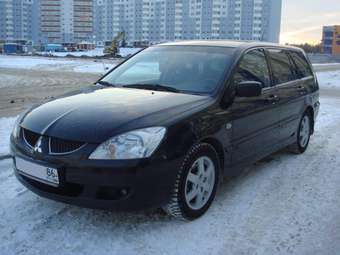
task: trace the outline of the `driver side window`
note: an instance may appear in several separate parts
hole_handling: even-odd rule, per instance
[[[239,65],[238,69],[233,78],[234,84],[238,84],[241,82],[249,81],[253,81],[260,82],[263,88],[270,87],[270,77],[267,63],[264,51],[260,49],[256,49],[249,52],[244,55]]]

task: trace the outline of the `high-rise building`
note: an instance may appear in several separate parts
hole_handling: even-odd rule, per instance
[[[14,38],[14,33],[13,4],[12,0],[0,0],[0,40],[13,40]]]
[[[73,0],[73,27],[74,42],[89,41],[93,42],[93,0]]]
[[[40,5],[40,18],[41,16],[40,22],[41,40],[44,42],[53,42],[57,43],[62,41],[61,28],[61,0],[41,0]]]
[[[126,35],[126,38],[129,43],[140,42],[155,43],[176,40],[199,39],[225,39],[248,40],[259,40],[275,42],[279,41],[281,17],[281,10],[282,0],[95,0],[94,4],[95,16],[95,35],[98,42],[111,40],[118,33],[124,31]]]
[[[0,39],[10,41],[17,41],[21,40],[26,41],[33,41],[37,40],[39,27],[37,14],[38,10],[38,0],[0,0]]]
[[[85,41],[93,40],[93,0],[40,0],[41,2],[40,6],[41,18],[41,39],[43,43],[75,43]]]
[[[323,27],[322,45],[322,49],[323,53],[328,54],[340,54],[340,25],[336,25],[338,26],[327,26]]]
[[[248,40],[259,40],[275,42],[279,41],[281,14],[281,0],[0,0],[0,40],[31,40],[35,42],[50,43],[76,43],[84,41],[91,42],[96,41],[98,45],[102,45],[106,42],[110,41],[121,32],[125,32],[126,40],[129,44],[141,43],[148,44],[177,40],[200,39],[225,39]]]

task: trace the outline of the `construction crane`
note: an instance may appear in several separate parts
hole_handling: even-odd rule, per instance
[[[119,47],[121,43],[124,44],[125,44],[125,33],[123,30],[116,35],[112,41],[111,46],[105,49],[104,52],[106,54],[110,55],[114,57],[119,53]]]

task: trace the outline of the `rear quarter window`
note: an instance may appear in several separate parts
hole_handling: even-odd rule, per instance
[[[291,62],[288,55],[286,51],[281,49],[268,49],[269,58],[271,67],[272,68],[273,78],[274,85],[276,85],[284,83],[291,81],[295,79],[295,76],[291,67]]]
[[[288,54],[290,54],[295,65],[296,74],[298,77],[299,78],[303,78],[308,77],[313,75],[312,70],[304,55],[300,52],[296,52],[292,51]]]

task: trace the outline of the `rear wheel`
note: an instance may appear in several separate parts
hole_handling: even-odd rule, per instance
[[[310,115],[309,112],[305,112],[302,117],[300,121],[299,127],[298,129],[297,138],[296,142],[292,145],[291,145],[290,149],[295,153],[301,154],[305,152],[308,147],[312,130],[312,120]]]
[[[178,174],[171,200],[169,202],[163,209],[170,215],[180,219],[191,220],[198,218],[207,211],[215,197],[219,179],[220,166],[217,153],[211,145],[204,143],[195,146],[189,151],[185,158],[182,166]]]

